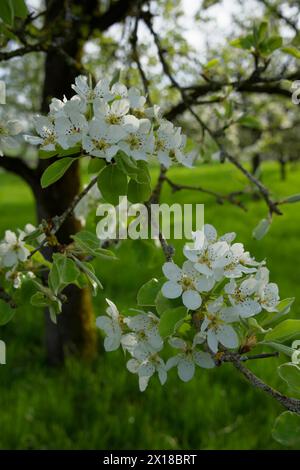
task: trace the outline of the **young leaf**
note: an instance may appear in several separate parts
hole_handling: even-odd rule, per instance
[[[96,257],[100,257],[108,259],[116,259],[115,254],[111,251],[100,247],[100,241],[96,235],[91,232],[82,230],[84,231],[79,232],[75,235],[72,236],[73,240],[74,240],[77,247],[85,254],[91,255]]]
[[[255,239],[260,240],[265,236],[269,229],[271,224],[271,221],[268,219],[262,219],[253,231],[253,233],[252,234]]]
[[[128,198],[130,202],[135,203],[144,202],[148,200],[151,194],[151,186],[149,182],[145,183],[139,183],[133,179],[130,179],[128,186]]]
[[[42,188],[45,188],[51,185],[57,181],[62,177],[72,164],[77,158],[66,157],[58,160],[51,164],[45,171],[42,176],[41,180],[41,184]]]
[[[0,326],[2,326],[6,324],[12,319],[16,312],[16,309],[11,307],[10,306],[9,304],[4,301],[5,300],[0,299]]]
[[[261,128],[261,124],[259,120],[256,117],[248,115],[249,116],[242,116],[237,122],[243,126],[246,127],[255,129],[259,129]]]
[[[162,279],[158,280],[155,278],[153,278],[142,286],[139,290],[137,296],[137,301],[138,305],[143,306],[155,306],[156,304],[156,298],[158,294],[165,279]]]
[[[163,338],[172,335],[176,330],[176,326],[184,319],[187,314],[187,309],[183,306],[179,307],[165,310],[162,314],[160,320],[159,326],[159,330],[160,334]]]
[[[284,316],[288,314],[295,299],[296,298],[287,298],[282,300],[281,300],[277,306],[277,312],[275,313],[268,313],[261,322],[262,326],[266,326],[273,325],[280,319]]]
[[[300,49],[299,49],[295,47],[290,45],[291,46],[285,46],[281,48],[282,51],[298,59],[300,59]]]
[[[28,10],[26,4],[24,0],[12,0],[14,11],[15,16],[23,19],[27,17],[28,13]]]
[[[127,195],[127,176],[118,168],[116,164],[112,164],[106,166],[100,173],[98,177],[98,187],[104,199],[108,202],[114,205],[119,205],[119,197]]]
[[[91,158],[89,162],[88,169],[88,173],[91,174],[95,174],[100,172],[106,165],[105,160],[100,158]]]
[[[5,23],[11,26],[13,25],[14,19],[14,11],[13,4],[12,0],[1,0],[0,5],[0,17],[4,22]]]
[[[75,283],[79,275],[79,271],[76,265],[73,260],[69,258],[65,255],[59,254],[54,254],[52,267],[49,274],[49,286],[56,295],[64,289],[67,285]]]
[[[300,367],[295,364],[291,363],[286,363],[278,367],[278,371],[279,375],[289,386],[294,392],[300,393]]]
[[[276,419],[272,433],[273,438],[284,446],[293,447],[299,448],[300,444],[300,416],[297,414],[290,411],[285,411]]]
[[[94,270],[92,265],[86,262],[81,261],[77,258],[74,257],[74,260],[77,265],[81,271],[85,274],[88,280],[91,284],[93,288],[93,292],[96,296],[98,287],[103,290],[103,285],[95,274]]]
[[[300,320],[288,319],[276,325],[272,331],[266,334],[265,339],[267,341],[275,341],[281,343],[283,343],[299,337],[300,333]]]
[[[281,201],[283,203],[295,203],[300,201],[300,194],[294,194],[296,195],[292,195],[288,197]]]

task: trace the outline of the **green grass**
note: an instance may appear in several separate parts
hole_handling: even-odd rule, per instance
[[[208,371],[198,369],[196,379],[187,384],[179,382],[174,371],[170,373],[166,385],[162,388],[155,379],[143,395],[138,391],[137,378],[126,371],[124,357],[121,352],[103,353],[100,346],[98,358],[91,364],[70,360],[64,369],[51,369],[46,366],[43,345],[43,316],[39,310],[24,306],[23,314],[1,329],[0,337],[7,342],[7,365],[0,368],[0,449],[242,449],[275,449],[280,447],[271,437],[272,423],[281,410],[280,406],[262,393],[251,388],[230,364],[219,369]],[[284,207],[284,217],[277,217],[268,235],[260,243],[251,238],[252,229],[265,214],[265,205],[245,196],[248,209],[247,213],[231,205],[218,206],[211,197],[198,193],[186,191],[174,194],[166,187],[163,192],[164,202],[205,203],[205,222],[214,224],[220,232],[237,231],[238,237],[258,259],[266,258],[271,271],[272,280],[280,285],[282,298],[298,295],[299,275],[299,205],[291,204]],[[110,297],[121,307],[134,305],[137,288],[154,275],[159,276],[163,259],[159,250],[150,249],[138,242],[126,241],[116,251],[120,260],[115,262],[102,262],[97,268],[106,290],[95,299],[95,315],[103,314],[104,298]],[[0,238],[6,228],[22,227],[27,222],[35,222],[33,199],[26,185],[12,175],[0,174],[0,201],[1,207]],[[245,182],[229,165],[198,168],[193,171],[173,169],[169,175],[181,183],[198,184],[223,192],[242,188]],[[299,192],[300,169],[294,168],[290,173],[286,182],[280,181],[277,167],[269,165],[264,172],[263,179],[278,196]],[[269,359],[250,366],[269,383],[286,391],[276,373],[276,366],[281,359]],[[293,316],[300,316],[300,302],[297,298],[293,310]],[[180,248],[183,242],[176,241],[177,259],[181,260]]]

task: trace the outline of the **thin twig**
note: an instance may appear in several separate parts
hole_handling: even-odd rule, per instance
[[[52,220],[54,224],[51,230],[51,235],[55,235],[69,216],[72,215],[73,212],[78,203],[82,200],[95,185],[98,177],[94,177],[90,182],[83,190],[83,191],[76,196],[69,207],[59,216],[56,217]],[[36,249],[32,251],[29,257],[30,258],[36,253],[42,249],[47,243],[47,238],[45,238]]]

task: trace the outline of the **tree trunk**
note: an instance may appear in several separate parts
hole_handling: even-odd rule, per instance
[[[284,181],[286,180],[286,163],[287,163],[285,159],[284,158],[280,158],[279,160],[280,168],[280,172],[281,180]]]
[[[92,13],[97,6],[97,0],[63,2],[59,0],[47,0],[47,11],[45,23],[45,28],[51,28],[55,37],[56,30],[65,35],[69,38],[63,49],[52,49],[46,54],[45,65],[45,75],[41,109],[42,113],[47,113],[50,100],[53,96],[62,99],[65,94],[68,98],[72,93],[71,85],[78,74],[78,69],[73,65],[75,61],[80,65],[82,49],[82,41],[79,18]],[[50,320],[48,312],[46,312],[46,344],[48,361],[52,364],[58,364],[62,363],[67,352],[75,352],[85,357],[92,357],[96,350],[96,337],[90,290],[86,289],[79,289],[75,286],[69,286],[66,290],[68,301],[63,307],[63,311],[58,317],[57,326]],[[39,221],[61,214],[71,203],[80,190],[80,182],[79,163],[75,162],[62,179],[45,190],[41,191],[37,198],[37,212]],[[57,235],[60,243],[70,243],[70,235],[80,230],[80,223],[73,217],[69,217],[66,221]],[[41,175],[49,163],[47,160],[41,160],[37,171]],[[86,11],[79,13],[78,8]],[[68,10],[63,6],[68,4]],[[72,9],[77,8],[76,14]]]
[[[252,156],[252,174],[255,175],[257,174],[260,168],[261,163],[261,159],[260,154],[257,154],[257,153]]]

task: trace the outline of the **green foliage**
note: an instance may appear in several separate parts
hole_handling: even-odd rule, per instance
[[[89,231],[84,230],[79,232],[75,235],[72,235],[73,240],[75,241],[75,247],[79,250],[82,255],[90,255],[94,257],[106,258],[111,259],[116,259],[115,254],[111,251],[107,249],[101,248],[100,241],[94,233]]]
[[[287,54],[292,56],[298,59],[300,59],[300,52],[299,48],[297,48],[291,45],[287,46],[285,46],[280,49]]]
[[[98,177],[98,187],[104,199],[109,203],[115,205],[119,205],[119,197],[127,195],[127,189],[128,185],[127,180],[127,176],[120,170],[116,164],[111,164],[102,169]]]
[[[16,312],[16,309],[11,307],[8,303],[1,299],[0,300],[0,326],[2,326],[9,322],[12,319]]]
[[[156,304],[156,300],[157,296],[160,291],[162,285],[165,281],[164,279],[158,280],[155,278],[153,278],[141,287],[138,292],[137,297],[137,301],[138,305],[143,306],[155,306]]]
[[[299,448],[300,444],[300,415],[289,411],[286,411],[279,416],[276,420],[272,433],[273,437],[284,446]]]
[[[282,364],[278,369],[279,376],[287,383],[292,390],[292,391],[297,393],[300,394],[300,368],[298,365],[291,363],[285,363],[287,364]]]
[[[69,258],[65,255],[59,254],[53,254],[53,263],[49,275],[49,286],[56,295],[60,293],[67,285],[71,284],[75,284],[79,276],[79,271],[76,265],[73,260]]]
[[[159,325],[159,331],[162,337],[164,338],[173,334],[174,334],[183,321],[187,314],[187,309],[182,306],[177,308],[167,309],[162,313],[161,318]]]
[[[67,157],[66,158],[62,158],[56,161],[49,166],[44,172],[41,178],[41,184],[42,188],[46,188],[51,185],[53,184],[61,178],[66,172],[69,169],[73,162],[77,160],[77,158]]]
[[[300,320],[291,319],[287,319],[276,325],[272,331],[266,334],[265,339],[267,341],[285,342],[290,341],[300,336]]]
[[[253,237],[257,240],[261,240],[267,233],[269,231],[272,220],[268,218],[263,218],[255,228],[253,231]]]
[[[15,16],[23,19],[28,15],[28,10],[26,4],[24,0],[1,0],[0,5],[0,17],[4,22],[10,26],[12,26],[14,22],[14,18]]]
[[[134,179],[130,179],[128,186],[128,198],[130,202],[135,203],[143,202],[148,201],[150,196],[151,196],[151,186],[150,182],[139,183]]]

